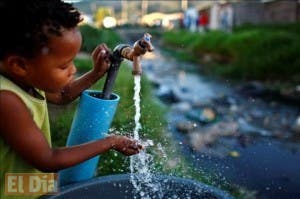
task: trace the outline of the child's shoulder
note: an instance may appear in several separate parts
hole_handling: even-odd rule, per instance
[[[15,94],[20,97],[20,98],[24,100],[23,98],[32,98],[29,94],[22,89],[15,83],[11,80],[0,74],[0,91],[5,91],[3,90],[9,91]],[[44,91],[38,90],[36,91],[44,98],[45,98],[45,94]]]
[[[12,93],[13,93],[21,98],[23,97],[20,97],[26,93],[25,91],[24,91],[11,80],[7,78],[0,74],[0,91],[8,91]]]

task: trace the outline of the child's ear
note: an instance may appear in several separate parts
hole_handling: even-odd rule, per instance
[[[12,56],[8,56],[6,60],[6,64],[7,64],[10,71],[16,75],[21,76],[26,76],[28,67],[27,67],[25,58],[24,58],[20,56],[14,55],[10,55]]]

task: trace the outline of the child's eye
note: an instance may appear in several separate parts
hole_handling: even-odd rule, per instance
[[[63,65],[59,68],[63,70],[64,70],[68,68],[69,65],[68,64],[67,65]]]
[[[59,66],[60,69],[64,70],[68,68],[72,65],[73,61],[74,60],[70,60],[64,63]]]
[[[62,67],[59,69],[64,70],[68,69],[66,68],[68,67]]]

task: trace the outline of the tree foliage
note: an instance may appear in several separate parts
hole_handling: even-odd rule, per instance
[[[112,12],[113,11],[109,8],[103,7],[99,7],[96,12],[95,11],[94,18],[95,24],[99,27],[103,27],[103,19],[108,16],[111,16]]]

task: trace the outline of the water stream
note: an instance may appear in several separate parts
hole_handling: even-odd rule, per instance
[[[130,157],[131,184],[134,186],[135,198],[151,199],[155,198],[160,199],[163,197],[163,194],[160,183],[155,181],[152,175],[151,169],[152,167],[152,162],[153,158],[152,155],[148,154],[145,149],[138,154]],[[140,104],[141,76],[137,75],[134,78],[134,97],[135,115],[134,119],[135,123],[134,134],[134,140],[140,140],[139,131],[142,127],[140,123],[141,112],[140,111]],[[154,144],[150,140],[146,140],[148,141],[143,142],[144,147]],[[137,173],[139,175],[133,175]]]

